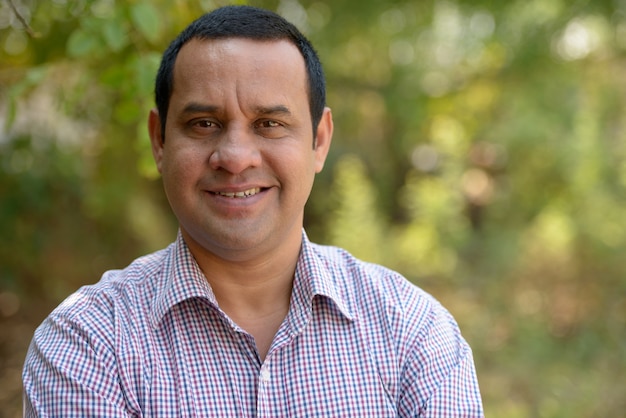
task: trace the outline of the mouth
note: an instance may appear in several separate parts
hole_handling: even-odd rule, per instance
[[[258,188],[254,188],[242,191],[236,192],[212,192],[213,194],[230,198],[238,199],[243,198],[247,198],[255,195],[261,191],[261,189],[257,187]]]

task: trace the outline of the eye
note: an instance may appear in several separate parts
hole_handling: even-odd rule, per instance
[[[220,124],[215,118],[205,117],[200,117],[187,120],[184,124],[184,130],[189,137],[196,138],[205,138],[213,135],[219,132],[221,128]]]
[[[191,120],[187,123],[187,128],[190,133],[193,132],[196,134],[203,135],[214,132],[220,128],[220,126],[214,119],[208,118],[199,118]]]
[[[266,120],[260,122],[259,125],[262,128],[276,128],[282,126],[280,123],[273,120]]]
[[[258,134],[266,138],[276,139],[284,137],[287,133],[286,125],[284,123],[271,119],[263,119],[256,122],[255,128]]]
[[[210,120],[202,119],[203,120],[198,120],[193,122],[192,125],[201,128],[213,128],[217,127],[217,124]]]

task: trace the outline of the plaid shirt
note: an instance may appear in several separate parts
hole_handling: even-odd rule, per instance
[[[295,273],[290,308],[263,363],[258,356],[253,338],[222,312],[205,278],[180,235],[168,248],[138,259],[125,269],[106,272],[98,284],[83,287],[63,302],[36,331],[24,365],[24,416],[59,417],[122,417],[147,416],[170,417],[417,417],[483,417],[482,405],[470,348],[461,335],[454,319],[437,301],[399,275],[380,266],[361,262],[341,249],[311,244],[303,233],[303,245]]]

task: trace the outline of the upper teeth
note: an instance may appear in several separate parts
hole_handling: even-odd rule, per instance
[[[260,191],[260,188],[255,188],[251,189],[239,192],[216,192],[216,194],[227,197],[231,197],[231,198],[235,197],[239,198],[246,197],[254,195]]]

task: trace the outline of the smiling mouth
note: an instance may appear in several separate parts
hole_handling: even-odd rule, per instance
[[[214,192],[215,196],[216,195],[232,198],[246,198],[255,195],[261,191],[261,189],[257,187],[258,188],[254,188],[247,190],[239,192]]]

